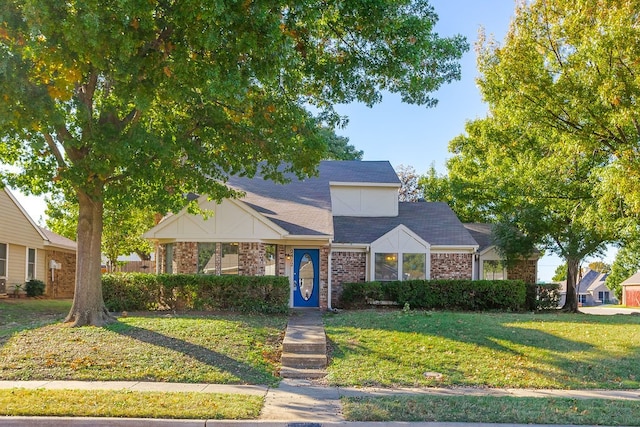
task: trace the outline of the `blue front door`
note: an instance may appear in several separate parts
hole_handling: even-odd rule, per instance
[[[293,277],[294,283],[293,297],[294,307],[319,307],[319,249],[294,249]]]

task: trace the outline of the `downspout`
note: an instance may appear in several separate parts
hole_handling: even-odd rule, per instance
[[[329,245],[330,243],[330,248],[328,258],[328,278],[327,282],[328,288],[328,297],[327,308],[330,312],[333,308],[332,307],[332,255],[333,253],[332,242],[330,239]]]

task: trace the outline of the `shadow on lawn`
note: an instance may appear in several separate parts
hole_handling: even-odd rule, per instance
[[[399,334],[393,338],[402,341],[402,335],[407,333],[407,340],[418,334],[422,336],[424,346],[436,348],[442,353],[451,350],[437,343],[443,339],[464,344],[455,351],[467,354],[463,357],[467,361],[473,357],[469,344],[479,352],[492,351],[497,369],[505,363],[522,363],[522,369],[537,376],[549,378],[558,387],[583,388],[637,388],[640,384],[640,347],[632,337],[619,342],[608,343],[601,329],[629,325],[633,336],[640,330],[640,321],[639,317],[572,315],[549,315],[437,312],[372,312],[363,318],[355,317],[356,321],[351,325],[344,324],[337,318],[335,330],[330,316],[326,317],[327,332],[332,346],[332,357],[337,359],[375,353],[380,358],[402,366],[405,362],[401,354],[387,352],[385,348],[372,344],[363,345],[357,338],[347,342],[339,336],[344,333],[350,336],[353,332],[341,331],[342,326],[373,331],[377,330]],[[451,383],[471,385],[455,363],[442,362],[436,368],[450,378],[457,378]],[[530,323],[543,322],[554,326],[540,330]],[[427,354],[425,366],[430,358]],[[589,324],[590,329],[582,329]]]
[[[126,336],[145,343],[165,348],[185,355],[193,358],[202,363],[229,373],[238,378],[242,383],[249,384],[273,384],[279,382],[279,379],[264,369],[259,369],[247,363],[235,359],[200,345],[194,344],[184,340],[172,337],[150,330],[122,323],[118,323],[118,327],[110,328],[113,332]]]

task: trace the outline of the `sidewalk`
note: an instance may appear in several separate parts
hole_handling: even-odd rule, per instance
[[[34,389],[127,390],[131,391],[190,392],[236,394],[250,394],[264,397],[264,407],[258,420],[242,421],[168,420],[111,419],[101,418],[13,417],[0,418],[0,424],[4,426],[20,427],[25,426],[107,426],[111,427],[126,426],[178,426],[182,427],[203,426],[249,426],[272,427],[286,426],[295,427],[313,427],[338,425],[359,426],[369,425],[373,423],[361,423],[347,422],[343,419],[340,401],[340,397],[370,397],[403,395],[476,396],[553,397],[561,398],[635,400],[640,402],[640,390],[575,390],[535,389],[498,389],[461,387],[451,388],[344,388],[316,385],[306,380],[290,380],[284,379],[278,387],[205,384],[191,384],[148,382],[124,382],[40,381],[0,381],[0,389],[23,388]],[[394,426],[440,426],[453,427],[470,425],[463,423],[421,423],[383,422],[374,424],[379,427]]]

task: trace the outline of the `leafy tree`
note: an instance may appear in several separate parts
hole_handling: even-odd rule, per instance
[[[606,242],[614,239],[612,230],[599,221],[598,204],[593,189],[599,178],[595,171],[609,160],[607,154],[585,155],[573,144],[553,134],[541,135],[531,133],[526,123],[517,125],[501,122],[496,116],[467,123],[467,134],[458,137],[450,143],[450,150],[456,155],[448,161],[449,174],[461,183],[456,198],[468,201],[482,212],[491,212],[497,225],[496,243],[508,260],[529,255],[534,243],[563,257],[567,263],[567,298],[564,310],[577,311],[575,288],[581,260],[588,256],[600,253]]]
[[[135,253],[143,260],[150,260],[150,255],[153,250],[151,243],[146,239],[142,238],[142,233],[154,226],[154,215],[141,209],[122,209],[118,207],[112,207],[108,201],[105,204],[105,210],[101,252],[106,256],[109,266],[115,266],[119,256]],[[71,239],[75,239],[76,230],[78,221],[78,204],[58,197],[54,198],[47,200],[47,227],[55,232]]]
[[[65,322],[74,325],[99,325],[112,320],[103,303],[100,276],[100,254],[105,202],[125,210],[135,206],[154,212],[176,211],[186,205],[184,194],[192,192],[220,199],[236,195],[223,183],[230,174],[252,176],[259,171],[268,179],[283,181],[283,172],[294,172],[300,176],[311,174],[327,150],[321,128],[341,122],[332,105],[357,101],[371,105],[381,100],[381,89],[400,94],[404,101],[431,106],[437,104],[430,94],[444,83],[460,78],[458,60],[467,47],[463,37],[440,38],[433,30],[437,16],[426,0],[293,2],[207,2],[192,0],[74,0],[66,1],[6,0],[0,3],[0,138],[0,161],[19,167],[23,173],[2,172],[1,181],[38,194],[56,190],[79,203],[77,234],[78,256],[74,302]]]
[[[491,39],[479,44],[480,85],[485,98],[496,115],[509,116],[513,123],[525,123],[528,128],[543,134],[554,134],[566,136],[585,154],[608,155],[608,160],[597,172],[601,179],[593,184],[605,189],[595,189],[605,210],[637,216],[640,211],[640,158],[636,144],[640,138],[640,113],[637,102],[640,96],[640,61],[640,28],[637,24],[637,17],[640,12],[640,2],[636,0],[535,0],[520,3],[510,30],[502,46]]]
[[[554,282],[559,282],[563,281],[567,279],[567,265],[568,264],[564,263],[559,265],[556,269],[552,278],[553,283]]]
[[[401,183],[401,186],[399,190],[399,202],[415,202],[419,201],[421,197],[418,182],[419,177],[412,166],[405,166],[401,164],[396,168],[396,172]]]
[[[601,261],[595,261],[590,263],[589,262],[588,268],[591,270],[601,273],[606,273],[610,272],[611,268],[612,267],[608,264]]]
[[[611,267],[611,272],[606,279],[606,284],[615,294],[618,300],[622,300],[622,288],[621,283],[639,271],[640,271],[640,240],[633,240],[628,242],[619,249],[615,259]]]
[[[432,164],[425,175],[419,177],[418,183],[422,196],[426,201],[439,202],[444,202],[449,205],[463,223],[486,222],[490,223],[495,222],[495,216],[477,203],[478,199],[464,194],[466,189],[469,188],[465,182],[455,177],[451,177],[445,174],[439,174],[436,170],[434,165]]]
[[[327,144],[327,154],[325,157],[326,160],[362,160],[364,153],[362,150],[358,150],[352,145],[348,143],[349,139],[346,137],[336,135],[333,130],[326,128],[321,131]]]

